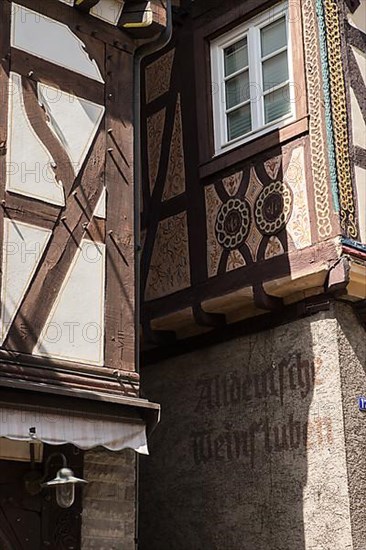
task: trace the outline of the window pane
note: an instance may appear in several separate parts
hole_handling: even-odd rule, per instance
[[[226,105],[228,109],[245,101],[249,99],[250,95],[249,82],[249,74],[247,70],[246,72],[239,75],[231,79],[226,82]]]
[[[284,17],[265,27],[261,31],[261,39],[262,57],[266,56],[287,45],[286,21]]]
[[[248,39],[244,38],[224,50],[225,66],[225,76],[228,76],[241,69],[245,68],[248,64],[248,55],[247,40]]]
[[[288,68],[287,52],[286,51],[269,59],[262,64],[263,70],[263,85],[264,91],[268,90],[288,80],[289,75]]]
[[[282,88],[274,92],[270,93],[264,97],[265,117],[265,122],[268,123],[278,119],[287,114],[290,113],[291,108],[289,92],[289,86],[287,85]]]
[[[229,141],[238,137],[242,136],[251,131],[251,118],[250,105],[248,104],[232,112],[227,115],[228,119],[228,137]]]

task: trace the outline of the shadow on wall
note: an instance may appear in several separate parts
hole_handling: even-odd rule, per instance
[[[359,411],[357,402],[359,397],[366,395],[366,347],[365,330],[355,315],[350,305],[337,304],[337,316],[339,320],[339,346],[342,386],[342,394],[347,455],[347,469],[353,538],[354,547],[362,549],[365,545],[366,535],[366,514],[363,499],[359,496],[366,494],[366,475],[365,471],[366,441],[366,420],[364,412]]]
[[[311,406],[314,387],[321,382],[323,364],[321,355],[313,355],[314,344],[309,320],[303,320],[268,332],[241,338],[146,368],[144,372],[144,386],[150,397],[162,404],[162,422],[151,439],[151,457],[142,460],[140,538],[141,550],[215,550],[305,550],[303,492],[307,479],[309,453],[321,457],[321,451],[332,444],[332,421],[318,406]]]
[[[306,550],[312,547],[305,544],[304,518],[314,525],[313,550],[323,550],[322,540],[316,538],[326,518],[316,513],[312,505],[324,490],[325,468],[324,455],[333,441],[333,420],[323,408],[322,401],[313,403],[314,388],[321,385],[327,357],[328,320],[319,318],[319,325],[306,319],[269,331],[241,337],[143,368],[142,375],[144,393],[162,406],[162,421],[150,439],[150,457],[141,459],[139,549],[146,550]],[[227,272],[229,252],[219,247],[218,277],[205,281],[209,296],[222,294],[223,283],[227,292],[248,285],[256,286],[254,294],[258,307],[272,307],[273,303],[253,276],[255,262],[265,259],[270,235],[258,233],[255,254],[249,237],[240,244],[239,252],[245,260],[245,267]],[[244,174],[234,196],[249,203],[257,194],[249,189],[256,177],[260,182],[257,186],[269,187],[272,182],[283,181],[290,155],[285,158],[277,135],[255,164],[256,175],[251,178],[251,160],[234,167]],[[208,215],[203,208],[200,224],[192,228],[190,252],[191,273],[202,263],[210,244],[205,223]],[[184,139],[186,143],[197,144],[197,130],[194,120],[188,129],[187,112],[192,108],[187,99],[188,80],[178,84],[181,88]],[[262,216],[269,224],[281,216],[283,201],[281,189],[263,200]],[[205,188],[196,176],[188,182],[188,218],[198,205],[205,205]],[[284,252],[294,249],[294,242],[282,226],[276,237]],[[198,302],[202,301],[200,275],[192,278],[190,292]],[[222,182],[217,180],[214,191],[224,205],[230,198]],[[146,281],[148,273],[148,250],[146,245],[141,268]],[[281,259],[281,276],[288,275],[291,271],[284,255]],[[235,218],[227,219],[227,231],[235,232]],[[311,456],[312,486],[306,489]],[[163,272],[168,273],[168,258],[163,257]],[[203,240],[202,253],[193,258]],[[193,162],[186,151],[186,166]],[[151,210],[158,219],[159,197],[158,207]],[[152,246],[153,235],[146,240]],[[272,271],[266,278],[276,278]],[[273,161],[266,168],[263,162]],[[167,175],[160,170],[161,178]],[[155,229],[148,225],[148,232]]]

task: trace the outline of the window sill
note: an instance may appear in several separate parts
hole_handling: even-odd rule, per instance
[[[257,140],[261,137],[272,132],[279,131],[286,126],[290,125],[292,123],[296,120],[294,114],[289,114],[274,123],[270,123],[264,126],[257,130],[251,132],[243,137],[237,138],[219,148],[215,153],[214,158],[216,158],[228,152],[247,144],[252,141]]]
[[[308,115],[280,128],[277,128],[249,141],[232,146],[229,150],[218,153],[209,160],[201,164],[199,168],[200,179],[204,179],[214,174],[249,158],[255,155],[263,152],[277,145],[281,145],[285,142],[307,132],[308,130]]]

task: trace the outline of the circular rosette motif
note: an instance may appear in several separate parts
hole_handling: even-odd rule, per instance
[[[250,209],[247,203],[237,198],[232,198],[222,205],[217,215],[215,228],[217,240],[220,245],[225,248],[231,250],[238,248],[244,241],[249,232],[250,224]]]
[[[270,184],[263,189],[258,198],[255,205],[255,218],[257,226],[261,233],[267,235],[274,235],[280,232],[286,225],[290,216],[292,208],[292,193],[288,185],[284,182],[277,181]]]

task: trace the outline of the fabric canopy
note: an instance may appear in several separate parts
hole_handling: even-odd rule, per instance
[[[137,453],[148,454],[145,423],[139,417],[133,418],[101,417],[94,415],[84,415],[61,411],[29,410],[0,406],[0,437],[21,441],[39,441],[52,445],[59,445],[70,443],[81,449],[86,450],[94,447],[101,446],[113,451],[117,451],[127,448],[134,449]]]

